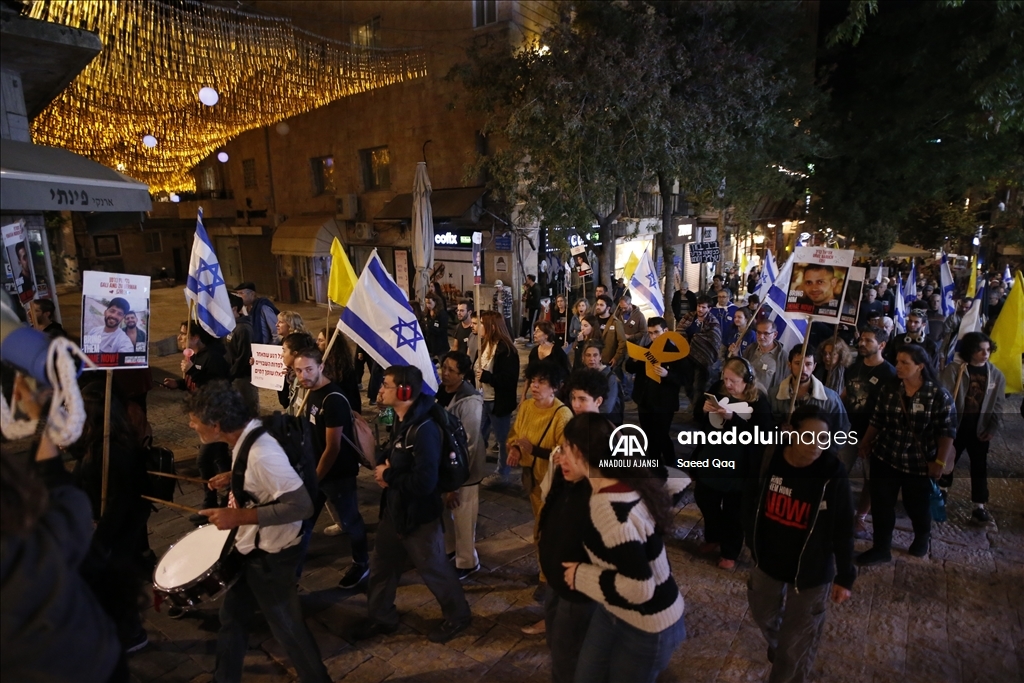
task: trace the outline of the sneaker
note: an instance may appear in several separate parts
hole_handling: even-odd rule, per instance
[[[143,629],[134,637],[130,639],[130,641],[123,644],[125,653],[133,653],[143,649],[149,644],[148,636],[145,630]]]
[[[485,488],[503,488],[509,486],[509,480],[507,476],[504,476],[498,473],[494,473],[486,477],[481,481],[481,485]]]
[[[892,559],[891,552],[874,546],[872,548],[857,555],[854,561],[856,565],[864,567],[890,563]]]
[[[394,633],[398,630],[398,626],[389,626],[367,619],[359,623],[353,631],[350,637],[354,640],[365,640],[380,635],[389,635]]]
[[[991,522],[993,518],[986,508],[975,508],[971,515],[970,519],[972,523],[987,524]]]
[[[465,579],[476,572],[480,570],[481,566],[478,562],[474,567],[470,568],[456,568],[456,572],[458,577],[460,581]]]
[[[521,628],[521,632],[526,635],[540,635],[546,633],[546,620],[541,620],[533,624]]]
[[[183,607],[173,605],[168,608],[167,614],[169,618],[175,619],[179,619],[183,617],[186,611]]]
[[[349,569],[339,582],[338,586],[343,589],[351,590],[356,588],[367,579],[369,572],[368,564],[359,564],[353,563]]]
[[[871,532],[868,528],[865,519],[859,517],[855,517],[853,534],[855,539],[864,540],[870,540],[872,536]]]
[[[916,537],[908,549],[909,554],[914,557],[923,558],[927,556],[930,548],[930,536],[925,536],[922,538]]]
[[[333,524],[328,526],[324,530],[324,534],[328,536],[337,536],[342,534],[343,532],[339,524]]]
[[[446,643],[458,634],[467,629],[471,623],[471,619],[466,619],[465,621],[459,622],[444,621],[435,629],[428,634],[428,640],[435,643]]]

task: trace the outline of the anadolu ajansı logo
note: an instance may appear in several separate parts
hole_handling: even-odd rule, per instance
[[[659,464],[657,460],[650,460],[645,458],[649,443],[648,438],[643,429],[636,425],[630,424],[624,424],[615,428],[609,437],[610,459],[599,461],[599,468],[646,468],[657,467]]]

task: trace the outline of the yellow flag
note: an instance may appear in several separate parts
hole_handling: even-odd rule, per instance
[[[972,299],[975,297],[976,293],[977,269],[977,255],[973,255],[971,259],[969,281],[967,288],[966,297]]]
[[[332,261],[328,286],[328,295],[329,299],[343,306],[347,304],[357,282],[357,278],[353,268],[342,246],[336,237],[332,241],[331,251]]]
[[[624,279],[627,283],[631,280],[632,276],[639,264],[639,259],[635,253],[631,252],[624,267]]]
[[[1018,270],[1015,277],[1015,282],[992,328],[990,336],[997,349],[990,355],[990,362],[1005,375],[1007,393],[1020,393],[1024,391],[1021,358],[1024,353],[1024,275]]]

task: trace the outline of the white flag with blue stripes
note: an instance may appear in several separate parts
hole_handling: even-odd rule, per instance
[[[778,277],[779,270],[771,250],[767,250],[763,266],[760,273],[756,293],[760,302],[764,302],[768,295],[769,289]]]
[[[906,285],[904,289],[904,297],[905,303],[910,304],[918,299],[916,262],[912,260],[911,270],[907,278]]]
[[[967,334],[973,332],[981,332],[984,321],[982,314],[982,310],[985,294],[986,283],[984,279],[980,279],[978,284],[971,308],[962,316],[961,321],[955,340],[950,340],[946,360],[947,364],[952,362],[963,338]]]
[[[647,317],[656,316],[660,317],[664,315],[664,298],[659,286],[657,274],[649,254],[645,250],[629,282],[629,287],[632,295],[633,301]]]
[[[953,301],[954,281],[947,259],[945,252],[943,252],[940,267],[940,286],[942,301],[942,314],[948,317],[956,312]]]
[[[793,258],[790,258],[782,267],[774,281],[768,289],[764,302],[764,310],[768,311],[767,318],[775,323],[778,341],[787,353],[792,347],[802,343],[808,327],[808,320],[801,318],[797,319],[791,318],[784,312],[790,280],[792,276]]]
[[[423,373],[423,391],[429,395],[435,395],[438,388],[438,379],[420,325],[405,293],[397,285],[374,250],[362,271],[346,307],[342,313],[337,326],[384,368],[394,365],[410,365],[418,367]]]
[[[195,315],[201,326],[210,334],[219,338],[225,337],[235,328],[235,319],[230,303],[227,285],[223,277],[217,257],[203,224],[203,212],[201,206],[198,211],[196,231],[193,243],[185,292],[186,299],[195,303]]]
[[[1011,273],[1009,264],[1007,263],[1004,268],[1003,281],[1004,287],[1007,292],[1013,287],[1014,279]]]
[[[897,276],[896,281],[895,304],[894,318],[895,330],[897,333],[902,334],[906,332],[906,321],[908,313],[901,279]]]

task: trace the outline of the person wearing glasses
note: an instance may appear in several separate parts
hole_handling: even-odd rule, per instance
[[[764,387],[769,388],[774,386],[786,376],[788,369],[785,350],[777,340],[778,333],[774,322],[766,319],[756,321],[754,326],[756,335],[756,344],[749,346],[742,355],[749,361],[753,369],[756,380]]]

